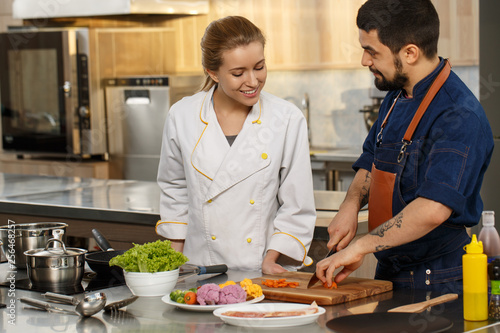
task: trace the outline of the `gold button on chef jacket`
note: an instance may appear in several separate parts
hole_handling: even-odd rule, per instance
[[[161,220],[157,223],[156,232],[169,239],[185,239],[184,253],[192,264],[202,265],[227,264],[229,268],[245,270],[260,270],[266,250],[273,249],[301,263],[305,260],[312,239],[316,218],[306,121],[300,110],[292,104],[265,92],[261,92],[260,101],[254,105],[234,143],[230,147],[219,125],[211,101],[214,88],[207,92],[200,92],[173,105],[168,114],[164,130],[158,182],[161,189],[160,208]],[[214,241],[211,235],[217,235]]]

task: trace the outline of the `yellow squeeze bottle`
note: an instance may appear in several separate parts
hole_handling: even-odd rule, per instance
[[[464,319],[470,321],[484,321],[488,319],[488,302],[487,267],[487,255],[483,253],[483,245],[481,241],[478,242],[475,234],[473,234],[471,243],[464,247],[466,254],[462,256],[463,272],[463,299]]]

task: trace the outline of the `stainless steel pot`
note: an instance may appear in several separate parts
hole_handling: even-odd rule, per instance
[[[19,269],[26,269],[26,257],[24,254],[25,251],[36,249],[44,247],[49,239],[55,237],[53,230],[62,230],[64,231],[62,240],[65,241],[65,232],[68,225],[66,223],[58,222],[36,222],[38,223],[17,224],[13,223],[8,225],[0,226],[0,240],[2,249],[7,259]]]
[[[27,271],[30,282],[35,286],[59,286],[57,287],[80,285],[83,277],[85,262],[85,254],[88,250],[76,248],[66,248],[65,243],[58,239],[52,238],[47,243],[44,248],[32,250],[24,252],[27,258]],[[61,247],[54,247],[50,248],[49,245],[54,242],[61,243]]]

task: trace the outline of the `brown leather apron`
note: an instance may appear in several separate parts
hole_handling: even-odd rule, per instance
[[[392,173],[379,170],[372,164],[370,189],[368,209],[369,213],[368,222],[369,231],[371,231],[394,216],[393,211],[393,197],[396,180],[396,173]],[[402,146],[397,161],[398,165],[402,161],[406,150],[406,147],[411,144],[413,135],[422,117],[435,96],[450,74],[451,66],[446,58],[443,68],[432,84],[418,108],[412,120],[405,133],[402,142]],[[389,116],[392,112],[401,93],[401,91],[394,101],[381,126],[381,129],[377,136],[378,143],[382,141],[382,134],[387,122]]]

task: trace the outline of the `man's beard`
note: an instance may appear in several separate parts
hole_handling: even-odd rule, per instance
[[[394,62],[396,70],[393,80],[389,81],[379,71],[370,69],[374,73],[375,73],[381,76],[375,78],[374,83],[377,88],[382,91],[392,91],[402,89],[409,79],[406,74],[402,72],[402,63],[400,59],[394,56]]]

